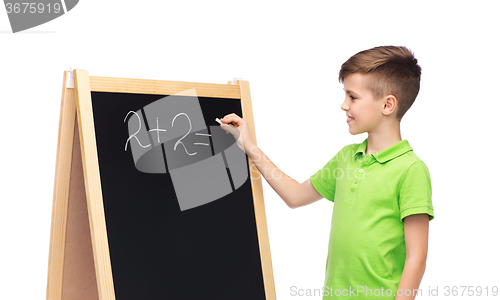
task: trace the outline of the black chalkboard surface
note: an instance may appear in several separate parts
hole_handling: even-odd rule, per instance
[[[263,280],[250,179],[246,181],[239,189],[210,203],[184,211],[180,210],[170,173],[143,173],[135,168],[130,149],[124,152],[124,144],[130,136],[123,119],[131,111],[137,111],[151,103],[163,99],[166,95],[156,95],[92,92],[92,103],[106,223],[116,299],[265,299]],[[240,99],[223,99],[199,97],[199,103],[205,120],[216,127],[215,118],[234,112],[241,115]],[[144,124],[148,130],[154,124]]]
[[[54,194],[48,276],[47,299],[123,300],[134,299],[174,299],[178,300],[207,299],[276,300],[260,173],[236,143],[234,137],[221,129],[215,119],[230,113],[241,115],[247,120],[252,138],[256,141],[248,82],[240,80],[222,84],[214,84],[102,77],[90,77],[85,69],[64,73]]]

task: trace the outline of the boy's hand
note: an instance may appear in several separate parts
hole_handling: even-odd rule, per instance
[[[225,116],[219,120],[223,123],[219,126],[228,133],[231,133],[236,140],[238,147],[244,151],[248,154],[249,149],[254,143],[251,137],[250,132],[248,128],[248,124],[246,120],[233,113],[232,113]]]

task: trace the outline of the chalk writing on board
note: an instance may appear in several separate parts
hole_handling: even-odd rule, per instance
[[[197,207],[221,198],[242,186],[248,178],[248,167],[246,155],[237,145],[233,136],[226,134],[219,125],[207,126],[197,96],[170,95],[147,105],[136,111],[131,111],[124,117],[128,130],[128,137],[125,143],[125,151],[130,150],[136,169],[144,173],[169,173],[173,184],[181,211]]]
[[[125,121],[129,115],[131,113],[135,114],[138,118],[139,123],[139,127],[137,131],[128,138],[125,144],[125,151],[127,150],[127,146],[130,140],[130,139],[135,138],[141,147],[145,148],[150,146],[152,144],[149,144],[145,146],[141,144],[139,140],[136,136],[136,135],[141,129],[141,124],[140,119],[137,113],[133,111],[130,111],[126,116],[124,121],[125,123]]]
[[[175,152],[177,146],[181,143],[184,148],[187,154],[190,155],[196,155],[197,153],[198,152],[190,153],[188,152],[186,146],[180,141],[189,134],[192,128],[191,122],[188,115],[184,113],[180,113],[176,115],[172,121],[172,127],[174,126],[174,122],[178,115],[185,115],[187,118],[189,122],[189,127],[190,125],[189,131],[174,144],[174,150]],[[133,111],[130,111],[126,116],[124,121],[125,121],[129,114],[132,113],[136,115],[139,119],[139,126],[138,131],[137,131],[130,136],[127,140],[125,144],[125,151],[127,150],[127,146],[129,142],[132,138],[136,138],[139,143],[141,147],[145,148],[151,146],[151,144],[145,145],[147,146],[142,145],[136,135],[139,131],[140,131],[141,127],[140,119],[137,113]],[[160,136],[159,134],[161,131],[166,132],[166,129],[163,129],[159,128],[158,117],[156,118],[156,122],[157,128],[148,130],[149,132],[154,131],[158,132],[157,133],[157,138],[159,144],[160,142]],[[198,145],[209,146],[209,144],[207,143],[203,143],[197,142],[199,143],[194,143],[194,145]],[[210,136],[209,134],[195,133],[195,135]]]
[[[197,153],[198,152],[190,153],[188,152],[184,143],[180,141],[187,136],[190,132],[192,128],[191,122],[188,115],[185,113],[179,113],[173,118],[172,123],[172,128],[174,125],[174,123],[177,117],[181,115],[187,116],[186,117],[189,123],[189,131],[177,141],[174,145],[174,151],[175,151],[177,146],[181,143],[185,150],[188,155],[196,155]]]
[[[160,144],[160,139],[159,134],[162,130],[164,132],[167,130],[165,129],[160,129],[159,127],[158,118],[159,120],[158,116],[156,119],[156,123],[157,127],[155,129],[151,129],[148,131],[152,132],[150,131],[156,131],[157,133],[158,144],[159,142]]]
[[[206,136],[211,136],[210,134],[196,133],[195,134],[195,135]],[[205,143],[193,143],[196,145],[200,145],[209,146],[209,144]]]

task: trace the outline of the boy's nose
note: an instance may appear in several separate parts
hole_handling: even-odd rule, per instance
[[[341,109],[345,111],[346,111],[350,108],[346,105],[345,101],[341,104]]]

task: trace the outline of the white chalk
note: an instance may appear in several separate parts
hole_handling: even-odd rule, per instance
[[[219,118],[216,118],[215,121],[216,121],[220,124],[222,124],[222,123]]]

